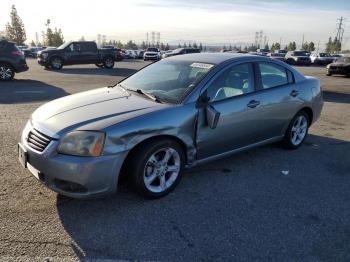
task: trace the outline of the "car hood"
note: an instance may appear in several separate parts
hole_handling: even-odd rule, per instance
[[[159,53],[157,52],[146,52],[143,54],[152,55],[156,55]]]
[[[138,95],[134,95],[123,89],[118,87],[111,88],[105,87],[64,97],[59,99],[54,100],[39,107],[32,115],[31,120],[33,126],[48,135],[55,137],[74,129],[87,130],[101,130],[107,127],[129,119],[134,117],[170,106],[170,105],[158,103]]]

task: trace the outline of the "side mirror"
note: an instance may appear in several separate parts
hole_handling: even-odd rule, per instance
[[[206,121],[208,125],[211,129],[215,129],[217,125],[220,116],[220,112],[216,111],[214,107],[208,104],[205,110],[206,110]]]

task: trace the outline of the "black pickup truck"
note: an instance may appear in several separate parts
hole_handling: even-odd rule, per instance
[[[57,70],[61,69],[64,65],[87,64],[94,64],[99,67],[102,67],[110,69],[114,67],[114,64],[117,59],[117,55],[115,49],[109,48],[103,48],[99,49],[95,42],[89,41],[81,41],[77,42],[69,42],[65,43],[59,47],[54,49],[46,49],[38,53],[38,63],[48,69],[52,69]]]

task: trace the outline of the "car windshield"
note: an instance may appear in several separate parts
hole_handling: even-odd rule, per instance
[[[70,46],[71,42],[67,42],[65,43],[64,43],[60,46],[56,49],[65,49],[69,44]]]
[[[294,56],[307,56],[306,52],[300,51],[295,51],[294,54]]]
[[[283,57],[286,55],[282,53],[272,53],[271,56],[279,57]]]
[[[148,48],[147,51],[150,52],[158,52],[158,49],[156,48]]]
[[[184,97],[209,71],[213,66],[212,64],[187,61],[171,60],[163,60],[146,67],[120,83],[123,88],[135,91],[138,90],[152,95],[158,98],[158,100],[173,103],[181,102]]]
[[[338,62],[346,63],[350,63],[350,57],[341,57],[336,60]]]

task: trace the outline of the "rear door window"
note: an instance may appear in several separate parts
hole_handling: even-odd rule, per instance
[[[258,65],[260,70],[262,89],[267,89],[280,86],[286,85],[288,84],[290,80],[288,79],[287,70],[283,67],[272,63],[264,62],[259,62]]]

